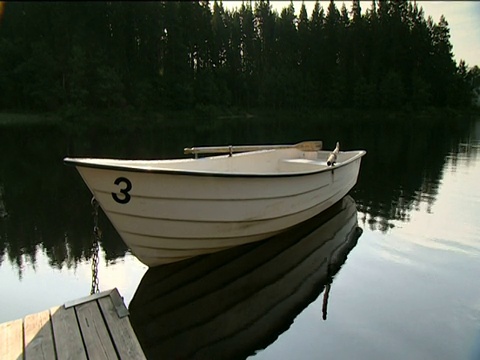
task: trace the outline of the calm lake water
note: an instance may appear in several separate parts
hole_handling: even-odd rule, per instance
[[[347,198],[321,216],[278,238],[149,270],[130,253],[101,212],[99,218],[102,237],[98,272],[100,291],[117,287],[130,310],[132,323],[147,354],[152,358],[363,359],[480,359],[480,147],[480,118],[433,118],[429,115],[400,118],[371,118],[331,121],[306,115],[301,118],[275,117],[271,119],[242,118],[196,121],[176,120],[175,125],[149,124],[127,130],[111,125],[66,131],[53,126],[11,126],[0,129],[0,322],[13,320],[89,294],[92,280],[91,264],[93,219],[90,193],[74,168],[63,165],[63,156],[106,156],[130,158],[161,158],[182,157],[183,148],[189,146],[237,144],[290,143],[318,139],[323,140],[325,148],[333,148],[337,140],[343,149],[366,149],[358,182]]]

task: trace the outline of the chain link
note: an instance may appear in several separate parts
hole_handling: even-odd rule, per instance
[[[95,197],[92,197],[91,204],[93,208],[93,224],[94,222],[92,241],[93,241],[92,246],[92,262],[91,266],[92,274],[92,278],[90,295],[92,295],[99,292],[98,266],[99,247],[99,243],[101,239],[101,231],[98,226],[98,207],[99,205]]]

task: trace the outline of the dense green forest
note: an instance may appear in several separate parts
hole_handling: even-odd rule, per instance
[[[370,8],[363,10],[359,1],[354,0],[349,11],[346,5],[333,2],[325,9],[317,2],[310,15],[303,4],[297,16],[293,3],[278,14],[267,0],[254,1],[247,1],[238,9],[226,10],[221,2],[198,1],[120,2],[4,2],[0,31],[0,111],[45,111],[118,109],[123,110],[145,110],[190,109],[213,106],[217,107],[320,108],[357,108],[416,109],[424,107],[466,107],[472,103],[472,90],[480,78],[479,67],[468,68],[464,61],[454,62],[447,20],[443,16],[437,24],[430,18],[425,19],[422,8],[409,1],[372,1]]]

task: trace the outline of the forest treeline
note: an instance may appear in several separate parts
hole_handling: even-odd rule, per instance
[[[278,12],[273,10],[269,1],[260,0],[255,2],[245,1],[240,8],[228,10],[218,1],[102,2],[5,2],[0,28],[0,111],[43,111],[109,109],[144,110],[187,109],[209,106],[227,107],[312,108],[355,108],[416,109],[424,107],[465,107],[472,103],[472,88],[479,85],[480,72],[478,67],[468,68],[464,61],[454,62],[448,24],[443,16],[438,23],[425,16],[422,8],[409,1],[373,1],[368,9],[362,9],[359,1],[353,0],[349,11],[344,3],[339,9],[333,0],[325,10],[317,1],[310,15],[303,3],[297,16],[293,3]]]

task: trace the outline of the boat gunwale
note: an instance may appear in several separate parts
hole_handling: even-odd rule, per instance
[[[65,164],[71,166],[89,168],[116,171],[125,171],[133,173],[139,173],[162,174],[188,176],[217,177],[240,178],[271,178],[303,176],[307,176],[329,171],[345,166],[354,161],[362,157],[366,154],[365,150],[350,150],[342,153],[358,153],[344,162],[339,162],[334,165],[321,168],[317,170],[310,170],[286,172],[264,173],[253,173],[235,172],[231,173],[225,172],[214,172],[202,170],[169,169],[163,168],[156,169],[154,168],[135,167],[124,165],[99,164],[97,163],[86,162],[83,160],[122,160],[118,159],[75,157],[65,157],[63,160]],[[135,160],[122,159],[127,162]],[[247,153],[246,152],[236,154],[238,155]],[[294,160],[295,159],[285,159],[287,160]],[[174,159],[177,160],[184,160],[182,159]]]

